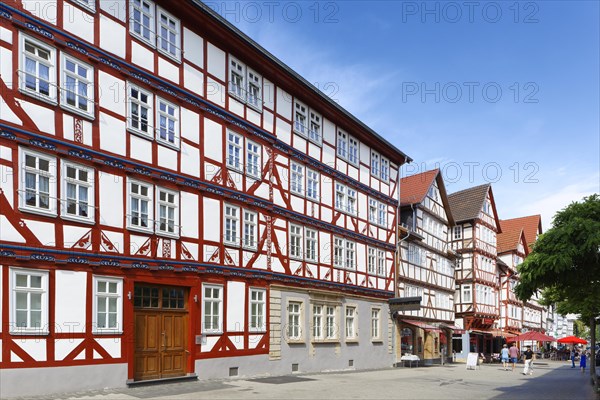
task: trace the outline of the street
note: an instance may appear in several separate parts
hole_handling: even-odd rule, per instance
[[[589,373],[582,374],[578,368],[572,369],[568,363],[543,360],[534,366],[534,376],[522,376],[522,364],[513,371],[504,371],[499,364],[486,364],[475,370],[466,370],[464,363],[430,367],[400,368],[356,372],[352,371],[318,374],[255,378],[220,381],[199,381],[145,386],[130,388],[73,393],[56,396],[39,397],[35,400],[56,399],[202,399],[409,399],[542,399],[546,400],[561,399],[594,399]]]

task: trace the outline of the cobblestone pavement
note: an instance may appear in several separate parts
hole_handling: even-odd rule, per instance
[[[219,381],[197,381],[82,392],[33,398],[37,400],[73,399],[116,399],[120,400],[153,399],[319,399],[465,399],[582,400],[595,400],[588,372],[582,374],[578,369],[571,369],[569,363],[545,361],[535,365],[534,375],[528,376],[522,375],[522,366],[513,372],[503,370],[499,364],[485,365],[475,370],[466,370],[464,364],[414,368],[400,368],[357,372],[353,371],[273,377]]]

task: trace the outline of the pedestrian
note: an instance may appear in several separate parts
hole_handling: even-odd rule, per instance
[[[516,347],[516,343],[513,343],[509,350],[509,353],[512,364],[512,371],[514,371],[515,367],[519,357],[520,357],[519,353],[520,353],[518,348]]]
[[[584,351],[582,351],[582,353],[580,357],[580,367],[583,374],[585,372],[587,357],[587,353]]]
[[[576,355],[574,347],[572,347],[570,355],[570,358],[572,362],[572,367],[570,368],[575,368],[575,353]]]
[[[534,355],[533,351],[531,350],[531,346],[528,345],[526,350],[523,354],[524,358],[524,366],[523,375],[533,375],[533,361],[535,356]]]
[[[508,370],[507,365],[508,365],[509,357],[509,350],[506,344],[504,344],[502,349],[501,352],[501,358],[503,365],[505,371]]]

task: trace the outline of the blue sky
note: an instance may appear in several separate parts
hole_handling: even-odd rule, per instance
[[[407,1],[271,2],[206,2],[252,38],[414,159],[413,164],[405,168],[404,175],[439,167],[444,173],[449,193],[486,182],[492,182],[500,219],[542,213],[544,231],[556,211],[586,195],[600,192],[599,39],[600,10],[598,1],[466,2]]]

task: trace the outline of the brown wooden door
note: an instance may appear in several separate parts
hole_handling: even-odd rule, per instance
[[[187,374],[187,325],[188,321],[187,304],[187,291],[183,288],[136,286],[134,302],[135,342],[135,355],[134,380],[145,380],[181,376]]]

